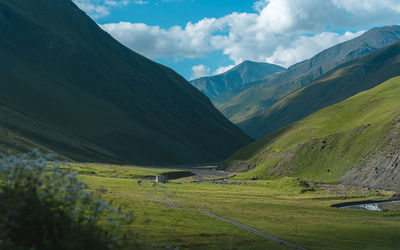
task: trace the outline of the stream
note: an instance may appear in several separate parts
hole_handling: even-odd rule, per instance
[[[374,202],[355,204],[348,205],[336,206],[340,208],[351,209],[367,210],[372,211],[378,211],[393,210],[400,211],[400,200],[397,200],[393,201]]]

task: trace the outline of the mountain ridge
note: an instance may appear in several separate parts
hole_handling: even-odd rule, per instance
[[[377,28],[373,28],[360,36],[322,51],[315,56],[309,59],[291,66],[285,71],[269,76],[254,83],[254,86],[243,91],[219,108],[222,113],[232,121],[237,124],[241,123],[255,115],[257,113],[269,107],[291,93],[303,87],[316,80],[328,71],[341,64],[362,55],[367,54],[381,48],[389,45],[396,41],[400,40],[400,26],[395,25]]]
[[[298,90],[279,101],[267,109],[257,114],[253,117],[240,124],[244,131],[255,138],[260,138],[269,134],[291,123],[301,119],[323,108],[340,102],[358,93],[374,87],[379,84],[389,79],[399,75],[400,69],[400,42],[397,42],[392,45],[362,56],[338,66],[327,73],[317,80]]]
[[[240,147],[252,141],[240,129],[234,126],[215,109],[206,97],[174,71],[150,60],[126,48],[104,31],[73,3],[68,0],[44,1],[14,1],[0,0],[0,52],[2,59],[0,66],[0,75],[3,80],[0,86],[0,102],[2,106],[0,117],[0,127],[17,134],[33,144],[40,145],[73,160],[84,161],[95,161],[149,165],[165,165],[186,163],[214,162],[224,159]]]
[[[340,182],[348,184],[378,188],[400,188],[398,176],[399,171],[396,167],[400,164],[399,152],[400,141],[398,135],[400,131],[400,101],[398,97],[400,93],[400,77],[395,77],[371,89],[359,93],[339,103],[320,110],[299,121],[293,123],[243,148],[222,164],[219,168],[231,171],[249,171],[238,176],[238,178],[249,179],[262,179],[279,178],[285,176],[296,177],[305,180],[327,182]]]
[[[246,60],[225,72],[217,75],[199,78],[189,82],[209,97],[216,106],[220,106],[225,102],[230,99],[240,91],[241,91],[252,86],[251,82],[271,74],[284,70],[286,68],[276,65],[267,63],[257,62]]]

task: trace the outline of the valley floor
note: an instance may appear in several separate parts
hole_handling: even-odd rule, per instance
[[[395,192],[363,189],[330,184],[308,184],[296,179],[288,178],[266,181],[240,181],[232,179],[225,180],[228,174],[211,170],[207,167],[170,169],[82,164],[74,164],[68,167],[80,174],[80,179],[87,183],[94,190],[102,187],[106,190],[104,194],[105,198],[135,213],[136,219],[126,232],[131,246],[143,249],[166,248],[193,249],[291,249],[295,246],[311,249],[396,249],[400,242],[400,213],[392,211],[385,212],[354,210],[330,207],[331,205],[345,202],[365,200],[382,200],[390,198]],[[197,175],[172,180],[168,183],[155,183],[149,177],[167,172],[171,177],[182,172],[191,171]],[[276,241],[283,240],[288,244],[281,244]],[[213,178],[221,181],[212,182]],[[274,236],[269,238],[264,236]]]

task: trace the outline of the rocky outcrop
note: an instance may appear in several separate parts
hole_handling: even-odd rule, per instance
[[[382,143],[369,153],[356,165],[339,180],[345,184],[378,188],[400,188],[400,115],[393,121],[391,130],[385,138]]]

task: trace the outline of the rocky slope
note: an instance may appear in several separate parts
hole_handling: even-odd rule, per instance
[[[287,126],[243,148],[222,164],[219,168],[235,171],[249,171],[240,175],[239,178],[249,179],[258,178],[275,178],[285,176],[297,177],[306,180],[328,182],[342,182],[347,184],[374,187],[381,187],[400,188],[398,164],[399,160],[400,145],[398,137],[399,133],[400,101],[400,76],[389,80],[369,90],[360,93],[344,101],[318,111],[303,119]]]
[[[355,165],[352,169],[339,179],[339,181],[346,184],[362,186],[370,186],[380,188],[400,187],[400,115],[394,119],[392,124],[390,124],[391,128],[389,133],[385,137],[380,144],[376,146],[373,150],[363,157],[359,163]]]

